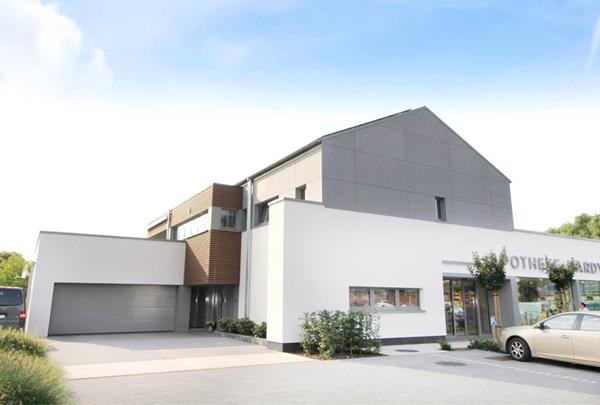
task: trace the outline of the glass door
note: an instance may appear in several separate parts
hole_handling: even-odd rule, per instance
[[[446,330],[448,336],[474,336],[482,334],[489,334],[490,329],[489,324],[489,315],[487,301],[487,294],[480,288],[478,288],[473,280],[443,279],[445,308]]]

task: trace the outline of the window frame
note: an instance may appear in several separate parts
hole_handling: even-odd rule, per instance
[[[413,287],[372,287],[352,285],[348,287],[348,303],[350,311],[358,311],[382,313],[386,313],[390,312],[395,313],[406,313],[425,312],[422,308],[421,288]],[[375,290],[394,290],[395,304],[394,306],[384,307],[379,307],[375,305]],[[350,305],[350,294],[352,289],[365,289],[369,291],[369,302],[367,306],[354,306]],[[416,292],[417,300],[416,306],[406,306],[404,307],[400,305],[400,291],[412,291]]]
[[[436,220],[440,222],[447,222],[447,218],[446,199],[445,197],[437,196],[435,198]]]
[[[269,204],[274,201],[279,197],[277,196],[274,197],[269,199],[255,204],[255,214],[254,227],[259,226],[266,225],[269,223],[269,219],[270,209]],[[260,216],[261,210],[261,209],[265,209],[267,210],[266,215],[266,217],[264,221],[260,222],[261,214]]]
[[[222,229],[236,229],[237,225],[237,210],[228,208],[221,208],[220,211],[219,220],[219,224]],[[233,225],[228,225],[229,220],[230,220],[233,219]]]
[[[295,199],[306,201],[306,184],[305,184],[297,187],[296,186],[295,193]]]

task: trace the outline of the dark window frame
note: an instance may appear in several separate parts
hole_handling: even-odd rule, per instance
[[[443,222],[447,222],[447,218],[446,201],[445,197],[436,196],[435,198],[436,210],[436,217],[438,221]]]

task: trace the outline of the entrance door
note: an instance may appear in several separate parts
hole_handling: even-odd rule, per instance
[[[474,336],[489,333],[489,318],[487,298],[486,293],[476,286],[474,280],[462,279],[443,279],[444,290],[446,329],[448,336]]]

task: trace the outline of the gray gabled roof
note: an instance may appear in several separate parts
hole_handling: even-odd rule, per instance
[[[422,106],[418,108],[406,110],[347,128],[324,135],[268,166],[235,184],[235,185],[240,186],[244,184],[250,179],[254,179],[301,155],[319,145],[324,141],[344,134],[351,131],[377,124],[422,110],[425,110],[434,116],[440,122],[450,130],[463,142],[476,153],[503,177],[509,182],[512,181],[505,175],[459,135],[455,132],[442,120],[426,106]]]

